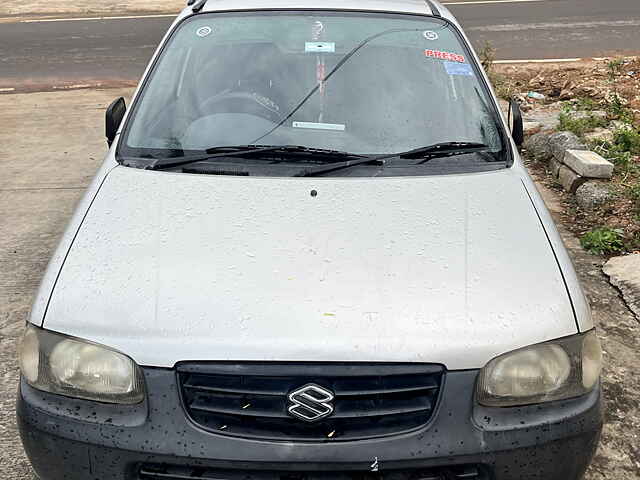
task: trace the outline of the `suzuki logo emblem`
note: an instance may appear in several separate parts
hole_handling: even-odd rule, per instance
[[[334,393],[324,388],[314,384],[309,384],[291,392],[288,396],[289,403],[288,410],[289,414],[299,419],[309,422],[317,421],[330,415],[335,411],[332,402],[335,397]]]

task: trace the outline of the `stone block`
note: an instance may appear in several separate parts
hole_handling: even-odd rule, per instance
[[[608,182],[603,182],[595,180],[591,180],[586,182],[577,189],[575,194],[578,205],[585,210],[592,210],[608,202],[612,196],[610,190],[607,185]]]
[[[614,165],[599,155],[594,152],[589,151],[571,150],[567,150],[564,159],[564,163],[574,171],[581,176],[589,178],[611,178],[613,173]]]
[[[565,190],[570,193],[575,194],[576,190],[584,183],[586,182],[586,178],[582,177],[565,165],[562,165],[559,170],[558,180]]]
[[[570,132],[563,131],[554,134],[549,137],[549,146],[551,153],[558,161],[563,162],[564,160],[566,150],[587,150],[587,148],[577,136]]]
[[[558,161],[554,158],[552,158],[549,163],[550,172],[555,179],[558,179],[559,173],[560,168],[562,167],[562,163]]]
[[[547,161],[552,158],[552,154],[549,143],[550,135],[545,132],[540,132],[529,137],[525,140],[524,147],[529,154],[535,159],[539,161]]]

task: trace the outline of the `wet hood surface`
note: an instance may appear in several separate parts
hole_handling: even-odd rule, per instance
[[[65,262],[50,301],[44,323],[46,328],[98,342],[126,353],[142,365],[170,367],[182,360],[239,360],[427,362],[442,363],[450,369],[478,368],[497,355],[523,346],[576,333],[574,317],[560,271],[539,220],[517,173],[509,171],[451,176],[386,178],[247,178],[179,174],[118,167],[109,174],[82,225]]]

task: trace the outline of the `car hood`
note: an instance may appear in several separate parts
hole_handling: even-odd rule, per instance
[[[142,365],[169,367],[184,360],[228,360],[438,362],[452,369],[479,368],[494,356],[523,346],[576,333],[574,315],[558,264],[520,176],[511,170],[451,176],[379,178],[266,178],[190,175],[117,167],[108,175],[82,223],[57,280],[44,321],[45,328],[102,343],[125,353]]]

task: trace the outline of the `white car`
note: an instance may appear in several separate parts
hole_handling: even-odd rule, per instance
[[[21,349],[21,380],[17,411],[24,446],[41,480],[261,480],[386,479],[409,480],[578,480],[594,455],[602,425],[601,352],[588,306],[558,233],[518,154],[523,122],[516,102],[511,105],[511,122],[504,118],[477,57],[454,17],[434,0],[200,0],[189,5],[171,27],[149,67],[127,113],[121,98],[106,111],[109,153],[78,208],[48,268],[32,310]]]

